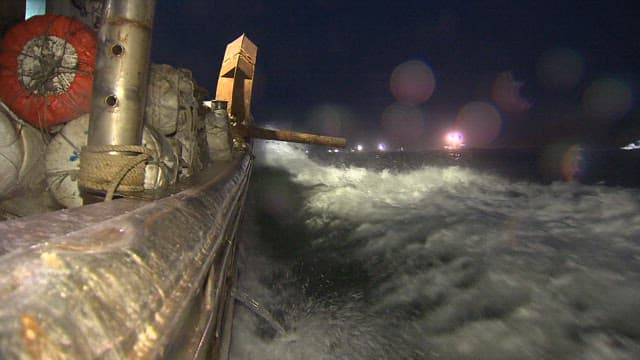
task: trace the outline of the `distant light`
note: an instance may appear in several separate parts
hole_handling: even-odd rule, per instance
[[[638,140],[636,141],[631,143],[621,148],[621,149],[626,150],[636,150],[640,149],[640,140]]]
[[[459,149],[463,147],[464,145],[464,139],[463,134],[457,131],[453,131],[448,133],[445,138],[445,148],[448,149]]]
[[[356,147],[357,152],[358,151],[362,151],[363,150],[363,146],[360,144],[359,143]]]
[[[386,145],[383,143],[379,143],[378,146],[378,150],[381,151],[385,151],[386,149]]]
[[[459,132],[452,132],[447,135],[447,139],[448,143],[453,144],[458,144],[458,145],[463,143],[463,135]]]

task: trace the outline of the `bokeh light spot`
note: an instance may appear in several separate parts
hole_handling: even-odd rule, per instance
[[[351,112],[347,107],[336,104],[323,104],[311,109],[307,117],[307,126],[311,131],[326,135],[337,136],[345,134],[353,125],[353,117]]]
[[[522,112],[527,110],[531,107],[531,103],[522,97],[520,91],[524,83],[515,80],[511,71],[504,71],[497,76],[493,84],[492,91],[492,99],[501,110],[507,112]]]
[[[572,49],[562,47],[549,50],[542,54],[537,64],[537,73],[538,79],[541,85],[549,89],[569,90],[575,88],[583,76],[584,68],[584,61],[581,55]]]
[[[464,134],[466,143],[470,146],[481,146],[488,145],[498,137],[501,129],[502,118],[498,110],[492,105],[488,103],[479,101],[475,101],[467,104],[459,111],[456,120],[456,127]]]
[[[392,72],[390,80],[390,89],[392,94],[399,103],[410,105],[416,105],[427,101],[432,95],[435,89],[435,78],[432,70],[428,65],[421,61],[411,60],[398,65]]]
[[[603,78],[593,82],[584,92],[582,101],[583,109],[588,117],[604,120],[615,120],[619,119],[628,113],[632,106],[633,102],[633,96],[630,87],[625,83],[619,80],[611,78]]]
[[[421,140],[425,129],[425,115],[421,109],[417,107],[404,105],[396,103],[386,108],[382,115],[382,126],[385,138],[390,140],[394,144],[398,146],[411,147]]]
[[[569,182],[579,181],[584,171],[585,162],[583,156],[585,149],[581,144],[564,144],[560,143],[549,146],[543,152],[539,160],[539,169],[544,179],[553,181],[560,179]]]
[[[582,157],[582,147],[579,145],[572,145],[565,153],[562,158],[561,168],[562,176],[565,181],[570,182],[577,181],[581,171],[581,167],[583,162]]]

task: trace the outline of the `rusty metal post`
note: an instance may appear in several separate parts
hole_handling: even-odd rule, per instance
[[[88,133],[88,144],[82,151],[81,156],[79,184],[83,190],[113,193],[117,189],[125,192],[143,190],[145,151],[142,147],[143,121],[147,90],[150,59],[151,39],[156,0],[108,0],[105,5],[103,21],[98,36],[98,48],[94,80],[92,108]]]
[[[143,118],[148,80],[152,29],[155,6],[155,0],[108,0],[105,9],[105,17],[98,36],[98,49],[95,70],[94,90],[88,142],[89,145],[140,145],[142,140]]]

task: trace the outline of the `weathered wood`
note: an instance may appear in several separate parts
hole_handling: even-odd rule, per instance
[[[346,147],[346,138],[319,135],[307,133],[284,130],[276,130],[253,127],[246,127],[238,126],[236,128],[241,135],[246,137],[270,140],[275,140],[291,142],[329,146],[336,147]]]
[[[250,111],[253,83],[257,53],[258,48],[244,33],[241,36],[227,45],[218,80],[216,94],[216,100],[225,101],[228,103],[228,109],[231,116],[238,122],[246,125],[250,125]]]

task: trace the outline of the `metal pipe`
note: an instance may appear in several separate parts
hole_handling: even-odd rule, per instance
[[[336,147],[346,147],[346,138],[319,135],[292,131],[284,130],[274,130],[255,127],[251,126],[247,127],[240,125],[235,128],[241,136],[253,138],[257,138],[271,140],[276,140],[308,144],[312,144]]]
[[[142,141],[143,118],[147,90],[153,20],[156,0],[107,0],[105,7],[104,19],[98,35],[98,48],[93,90],[93,98],[88,137],[88,146],[112,145],[140,145]]]

